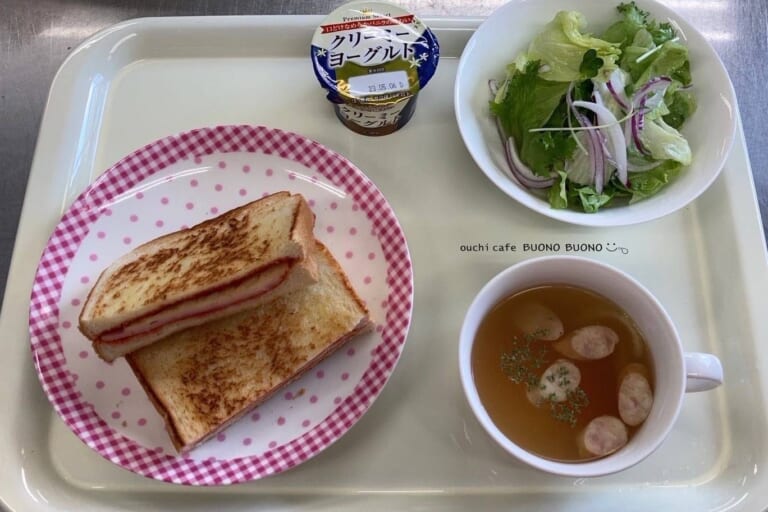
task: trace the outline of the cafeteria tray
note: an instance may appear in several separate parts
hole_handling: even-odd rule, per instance
[[[88,510],[110,511],[183,509],[192,510],[464,510],[476,506],[484,509],[585,511],[670,509],[681,504],[690,510],[761,510],[768,507],[766,402],[768,355],[760,347],[761,317],[768,309],[768,259],[741,125],[724,171],[711,188],[691,205],[666,218],[636,226],[598,229],[567,225],[531,212],[496,189],[473,163],[460,138],[453,111],[453,82],[461,51],[481,18],[426,18],[441,42],[441,60],[436,75],[419,97],[415,117],[396,134],[372,138],[354,134],[339,124],[314,77],[309,59],[309,42],[321,16],[261,16],[141,19],[121,23],[92,37],[69,55],[52,84],[30,176],[0,320],[4,351],[0,363],[0,504],[11,511]],[[415,298],[411,329],[401,359],[385,389],[366,415],[340,440],[309,461],[282,474],[243,484],[208,488],[184,487],[143,478],[108,462],[81,443],[52,410],[39,384],[30,353],[27,321],[30,293],[38,259],[62,213],[99,173],[130,152],[158,138],[195,128],[227,124],[264,125],[302,134],[343,155],[360,168],[387,197],[405,231],[413,262]],[[520,465],[495,445],[474,418],[461,391],[457,362],[458,335],[464,312],[480,287],[499,270],[524,259],[552,253],[584,255],[615,265],[642,281],[665,305],[676,322],[687,351],[710,351],[722,359],[726,384],[714,392],[687,395],[678,422],[660,449],[639,465],[619,474],[591,479],[557,478]]]

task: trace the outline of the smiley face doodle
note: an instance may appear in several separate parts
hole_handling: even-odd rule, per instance
[[[614,242],[610,242],[605,244],[605,250],[608,252],[617,252],[617,251],[624,255],[628,254],[629,253],[629,249],[624,247],[619,246]]]

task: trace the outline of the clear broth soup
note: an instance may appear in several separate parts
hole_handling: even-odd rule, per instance
[[[591,291],[568,285],[544,285],[516,293],[499,302],[483,319],[476,335],[472,353],[472,371],[480,399],[495,425],[511,440],[527,451],[548,459],[564,462],[579,462],[599,458],[580,449],[580,437],[591,420],[604,415],[619,417],[618,393],[622,371],[633,363],[643,365],[648,371],[648,382],[653,390],[653,368],[648,348],[642,334],[630,317],[613,302]],[[579,328],[595,325],[608,327],[619,335],[611,355],[595,360],[577,360],[564,356],[554,348],[555,342],[536,338],[519,327],[520,322],[515,313],[533,304],[545,306],[561,320],[565,336]],[[570,393],[566,400],[555,403],[551,398],[536,406],[528,397],[530,386],[524,380],[538,381],[548,366],[560,359],[567,359],[577,366],[581,376],[578,393]],[[629,440],[641,425],[626,427]]]

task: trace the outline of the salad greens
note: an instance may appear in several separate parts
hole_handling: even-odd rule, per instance
[[[673,26],[655,21],[633,2],[618,5],[619,19],[598,36],[587,33],[587,21],[581,13],[561,11],[507,68],[506,79],[500,84],[492,83],[491,113],[496,117],[511,171],[522,184],[530,188],[548,189],[547,197],[552,208],[577,208],[593,214],[619,198],[633,202],[652,196],[673,180],[693,160],[688,143],[678,130],[696,109],[696,100],[691,91],[691,79],[688,49],[680,43]]]

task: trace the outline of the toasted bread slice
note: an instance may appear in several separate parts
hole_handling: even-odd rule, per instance
[[[193,448],[229,425],[310,369],[354,336],[373,327],[367,308],[351,286],[344,272],[328,250],[318,242],[314,257],[318,266],[319,282],[257,308],[174,334],[158,342],[127,355],[126,359],[153,403],[164,419],[174,446],[183,453]]]
[[[262,304],[316,281],[316,268],[309,254],[313,244],[314,217],[303,196],[280,192],[237,208],[190,228],[169,234],[142,245],[120,258],[102,272],[84,304],[79,321],[80,331],[92,341],[97,354],[108,361],[156,341],[174,332]]]

